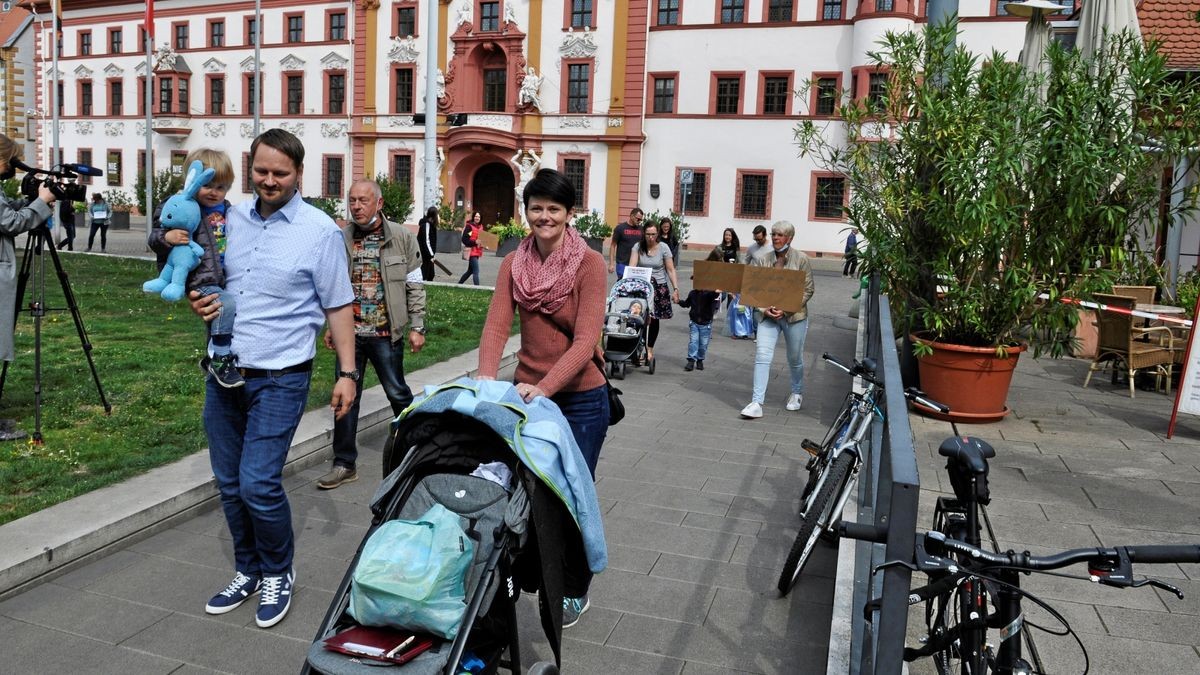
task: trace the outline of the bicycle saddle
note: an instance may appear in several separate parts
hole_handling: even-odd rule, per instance
[[[995,450],[991,445],[979,438],[963,436],[955,436],[945,440],[938,449],[939,455],[946,457],[975,475],[982,475],[987,473],[988,466],[986,459],[995,457]]]

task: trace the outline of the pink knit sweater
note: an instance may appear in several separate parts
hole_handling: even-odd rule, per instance
[[[589,249],[580,265],[573,290],[565,304],[552,315],[530,312],[518,307],[514,299],[511,267],[513,255],[508,255],[502,263],[480,343],[479,362],[480,376],[495,378],[504,346],[508,338],[514,311],[519,311],[521,344],[515,380],[520,383],[535,384],[549,397],[561,391],[587,391],[605,384],[604,375],[594,364],[604,320],[607,275],[604,257]]]

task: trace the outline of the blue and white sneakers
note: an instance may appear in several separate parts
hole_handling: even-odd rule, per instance
[[[568,628],[576,624],[584,612],[590,608],[590,602],[587,594],[580,598],[570,598],[564,597],[563,606],[563,628]]]
[[[269,628],[280,622],[287,614],[292,598],[292,593],[295,574],[293,569],[285,575],[264,575],[261,585],[259,604],[256,615],[256,625],[261,628]]]
[[[248,576],[239,571],[235,575],[233,579],[226,588],[210,599],[205,608],[207,614],[219,615],[232,611],[241,605],[250,597],[259,591],[261,584],[261,580],[258,576],[252,577]]]

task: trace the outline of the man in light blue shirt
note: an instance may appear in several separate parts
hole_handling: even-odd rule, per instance
[[[251,170],[257,198],[232,207],[227,214],[226,291],[235,295],[238,304],[232,345],[246,386],[230,390],[208,378],[203,418],[210,447],[210,460],[233,541],[236,570],[232,582],[206,604],[206,613],[229,613],[258,592],[257,626],[268,628],[282,620],[290,607],[295,576],[292,566],[294,543],[289,503],[281,482],[283,466],[307,399],[317,332],[328,321],[337,356],[338,376],[330,403],[337,418],[347,414],[355,397],[356,381],[351,287],[342,232],[327,215],[303,201],[299,193],[305,148],[293,134],[274,128],[260,135],[251,145]],[[216,315],[216,294],[200,298],[192,292],[192,309],[208,321]]]

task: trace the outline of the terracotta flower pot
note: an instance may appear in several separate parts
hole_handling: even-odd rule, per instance
[[[995,349],[990,347],[973,347],[937,342],[913,334],[912,341],[932,347],[934,353],[918,358],[921,388],[931,398],[950,407],[951,412],[946,416],[916,404],[916,409],[922,413],[936,418],[968,423],[983,423],[999,421],[1010,411],[1005,404],[1011,381],[1020,353],[1026,350],[1025,345],[1004,348],[1006,356],[997,356]]]

